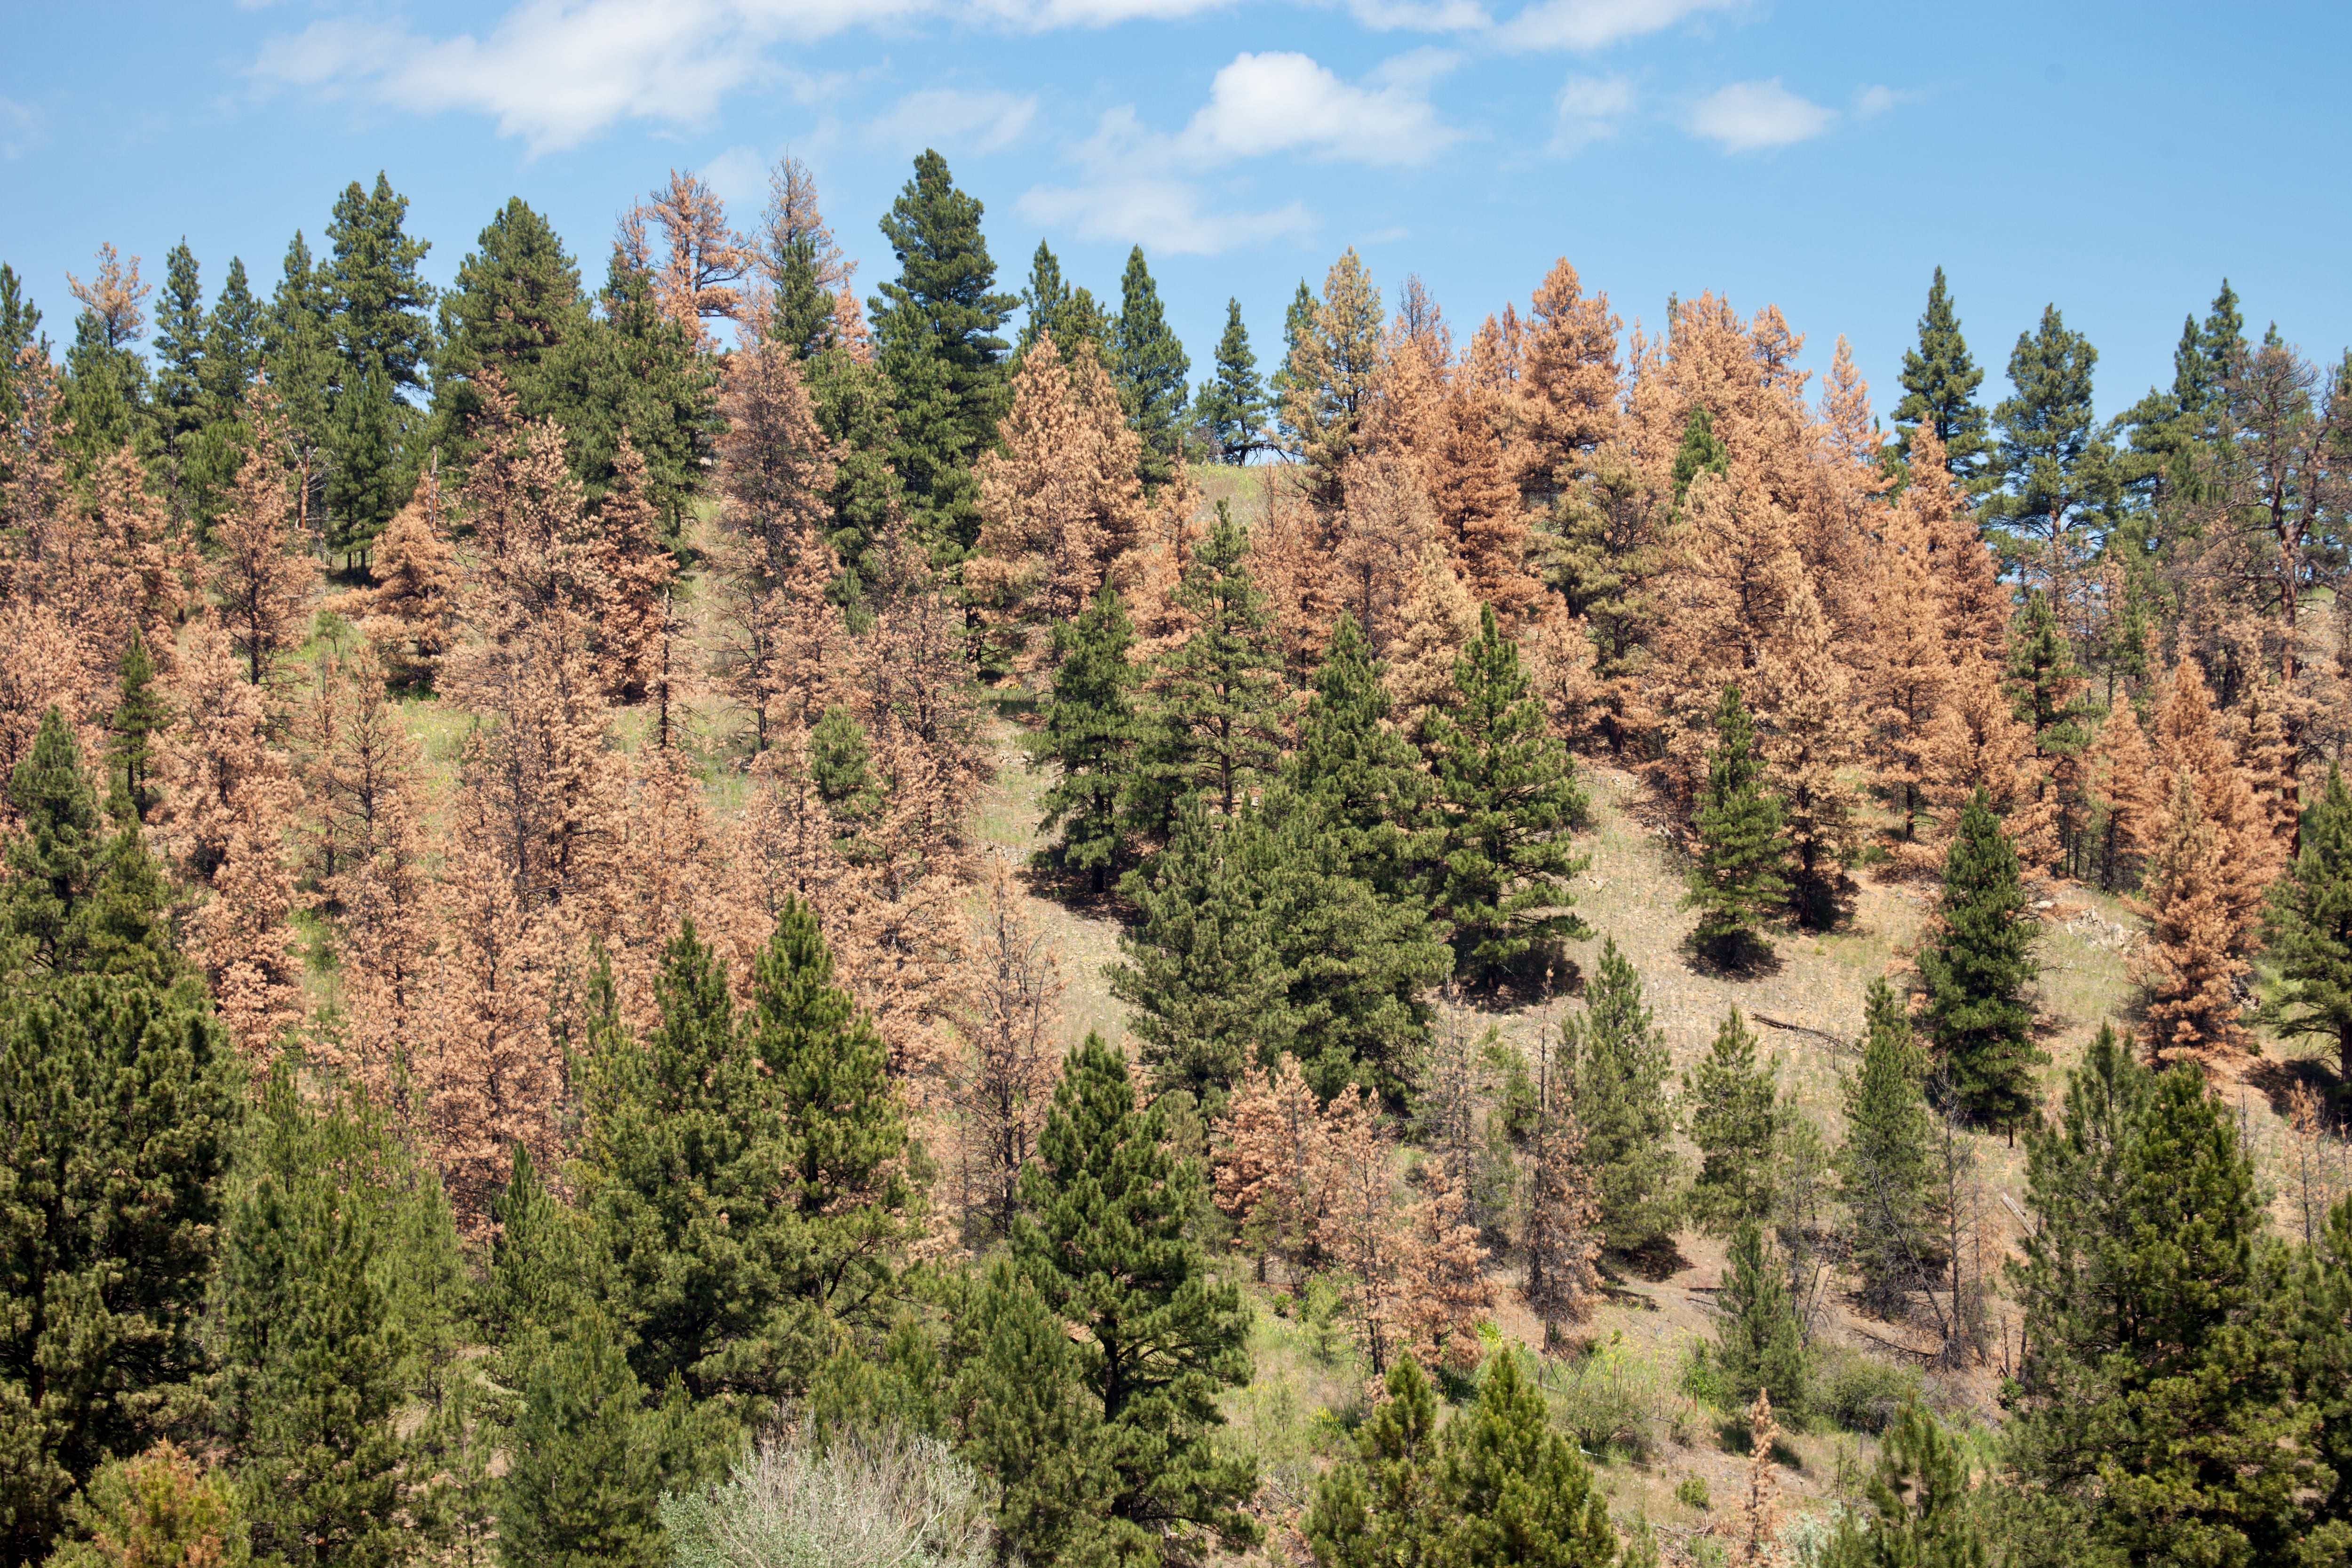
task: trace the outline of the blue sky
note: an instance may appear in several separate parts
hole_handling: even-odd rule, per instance
[[[874,225],[927,144],[988,205],[987,232],[1005,287],[1016,290],[1041,235],[1073,278],[1113,297],[1128,246],[1143,243],[1200,379],[1233,294],[1269,362],[1288,294],[1352,243],[1387,291],[1418,272],[1462,335],[1565,254],[1626,318],[1656,325],[1668,293],[1717,289],[1743,310],[1780,302],[1819,366],[1843,332],[1885,412],[1934,266],[1944,265],[1993,399],[2010,345],[2051,300],[2100,348],[2099,405],[2112,413],[2169,375],[2180,321],[2231,278],[2251,319],[2330,361],[2352,342],[2347,212],[2332,138],[2352,50],[2352,6],[1769,5],[1678,0],[523,0],[519,4],[11,4],[0,79],[0,256],[26,278],[54,337],[70,331],[66,278],[109,239],[160,277],[164,250],[184,234],[214,286],[234,253],[267,289],[296,226],[316,240],[336,190],[387,170],[445,282],[498,205],[517,194],[548,215],[597,278],[617,212],[674,166],[698,169],[752,218],[768,162],[789,148],[810,163],[865,293],[892,268]]]

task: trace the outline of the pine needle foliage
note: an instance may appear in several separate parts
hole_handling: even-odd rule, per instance
[[[1958,1102],[1969,1115],[1994,1125],[2013,1126],[2032,1104],[2032,1068],[2048,1058],[2032,1041],[2033,1013],[2022,995],[2034,973],[2031,953],[2035,931],[2017,855],[1982,789],[1965,806],[1945,865],[1937,931],[1917,959],[1925,1004],[1921,1017]]]
[[[1602,1237],[1612,1250],[1635,1252],[1667,1239],[1679,1217],[1678,1188],[1682,1162],[1672,1147],[1674,1115],[1668,1087],[1671,1067],[1664,1037],[1643,997],[1640,975],[1612,939],[1607,940],[1583,994],[1584,1011],[1562,1019],[1559,1061],[1577,1123],[1583,1134],[1583,1158],[1596,1189]]]
[[[1221,1451],[1213,1434],[1223,1423],[1217,1394],[1249,1380],[1249,1313],[1234,1283],[1214,1281],[1186,1225],[1203,1199],[1201,1165],[1170,1150],[1161,1106],[1139,1110],[1124,1058],[1092,1034],[1069,1054],[1039,1142],[1040,1161],[1023,1176],[1023,1215],[1014,1222],[1013,1261],[1052,1312],[1075,1330],[1071,1373],[1087,1399],[1111,1481],[1104,1507],[1123,1552],[1156,1558],[1211,1537],[1235,1549],[1255,1542],[1259,1529],[1241,1509],[1257,1489],[1255,1461]]]
[[[1516,641],[1501,633],[1491,606],[1482,606],[1479,634],[1455,662],[1454,682],[1459,700],[1450,710],[1433,710],[1423,726],[1422,743],[1433,779],[1432,820],[1442,862],[1433,886],[1433,907],[1450,926],[1457,975],[1479,984],[1532,973],[1566,941],[1590,937],[1591,929],[1573,912],[1575,897],[1568,883],[1591,862],[1574,850],[1570,835],[1590,806],[1568,754],[1549,733],[1541,706],[1531,695]]]
[[[1714,715],[1716,741],[1708,754],[1707,775],[1693,822],[1698,843],[1684,905],[1700,911],[1690,940],[1699,954],[1727,968],[1748,962],[1763,944],[1761,933],[1787,900],[1782,807],[1764,784],[1765,768],[1757,750],[1754,724],[1737,686],[1727,686]]]
[[[2268,919],[2270,952],[2283,980],[2280,995],[2270,1005],[2269,1016],[2285,1035],[2315,1035],[2336,1042],[2340,1079],[2352,1083],[2352,796],[2336,764],[2331,763],[2321,794],[2304,819],[2300,850],[2286,877],[2273,888]]]

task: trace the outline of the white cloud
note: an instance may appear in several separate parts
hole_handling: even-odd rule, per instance
[[[494,115],[501,132],[524,138],[533,153],[572,145],[619,120],[635,119],[700,125],[711,120],[721,98],[765,72],[761,48],[781,38],[814,39],[881,15],[910,9],[915,0],[675,0],[651,6],[627,0],[524,0],[483,37],[466,33],[437,40],[351,22],[329,21],[266,43],[254,71],[265,79],[329,90],[354,90],[393,106],[425,110],[469,110]]]
[[[1736,153],[1777,148],[1807,140],[1823,132],[1836,118],[1835,112],[1787,91],[1777,78],[1767,80],[1736,83],[1717,90],[1693,106],[1686,123],[1692,133],[1717,142],[1727,152]]]
[[[1616,136],[1622,121],[1634,110],[1638,97],[1633,82],[1623,77],[1599,78],[1570,76],[1555,99],[1558,119],[1549,150],[1559,155],[1570,155],[1593,143]]]
[[[1870,119],[1888,111],[1896,107],[1920,100],[1922,93],[1915,89],[1898,89],[1881,85],[1871,85],[1857,89],[1854,95],[1853,112],[1857,119]]]
[[[1022,213],[1042,224],[1071,227],[1083,238],[1140,244],[1152,252],[1204,255],[1223,252],[1238,246],[1305,232],[1314,227],[1311,215],[1297,200],[1267,212],[1203,211],[1203,192],[1194,184],[1176,178],[1113,179],[1076,187],[1036,186],[1023,195],[1017,204]]]
[[[1347,84],[1307,55],[1290,52],[1243,53],[1218,72],[1212,83],[1210,102],[1198,111],[1179,140],[1181,149],[1195,156],[1221,161],[1291,151],[1381,166],[1423,163],[1460,137],[1441,122],[1426,99],[1408,85],[1387,83],[1369,87]]]
[[[1000,91],[967,91],[950,89],[929,89],[908,94],[869,126],[866,138],[892,151],[942,145],[982,153],[996,152],[1018,140],[1035,116],[1039,100],[1033,95],[1019,95]]]
[[[43,144],[47,140],[47,115],[37,106],[0,97],[0,160],[14,162]]]
[[[1498,30],[1498,38],[1507,45],[1524,48],[1561,48],[1591,52],[1630,38],[1660,31],[1693,15],[1732,8],[1741,0],[1536,0]]]
[[[1345,0],[1349,14],[1360,25],[1377,30],[1464,31],[1486,28],[1492,22],[1488,11],[1475,0]]]

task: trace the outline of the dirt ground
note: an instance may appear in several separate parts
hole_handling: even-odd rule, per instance
[[[1842,1137],[1842,1079],[1857,1068],[1865,989],[1875,976],[1902,974],[1928,913],[1928,884],[1864,877],[1848,925],[1830,934],[1780,937],[1777,969],[1749,977],[1725,976],[1695,967],[1681,948],[1693,918],[1680,909],[1681,870],[1676,851],[1642,821],[1640,784],[1621,771],[1587,768],[1592,820],[1580,845],[1592,857],[1578,885],[1578,911],[1634,963],[1679,1073],[1702,1057],[1726,1012],[1736,1005],[1748,1016],[1787,1087],[1832,1145]],[[1600,1482],[1622,1519],[1646,1515],[1673,1557],[1687,1557],[1713,1528],[1731,1529],[1747,1480],[1746,1436],[1679,1390],[1681,1370],[1694,1343],[1712,1342],[1723,1245],[1685,1234],[1660,1278],[1617,1268],[1605,1301],[1543,1365],[1559,1408],[1598,1396],[1636,1413],[1647,1442],[1598,1455]],[[1233,1441],[1256,1452],[1267,1485],[1262,1504],[1272,1524],[1306,1503],[1316,1474],[1349,1447],[1344,1433],[1364,1406],[1365,1373],[1341,1335],[1281,1286],[1250,1286],[1260,1304],[1257,1380],[1227,1399]],[[2069,884],[2044,889],[2038,994],[2050,1104],[2102,1020],[2119,1017],[2133,993],[2126,967],[2144,923],[2117,900]],[[1987,1444],[2000,1417],[1997,1394],[2015,1342],[2014,1310],[1996,1297],[1986,1357],[1958,1369],[1927,1365],[1917,1333],[1864,1315],[1833,1289],[1821,1310],[1815,1342],[1831,1365],[1867,1361],[1906,1368],[1923,1395]],[[2282,1226],[2296,1225],[2286,1086],[2326,1077],[2313,1047],[2265,1040],[2263,1056],[2226,1077],[2217,1090],[2240,1108],[2245,1140],[2273,1184]],[[1118,956],[1116,921],[1032,895],[1030,912],[1052,936],[1066,984],[1066,1031],[1073,1042],[1090,1028],[1123,1039],[1123,1009],[1110,997],[1105,968]],[[1797,1535],[1823,1530],[1832,1506],[1857,1500],[1875,1457],[1872,1437],[1822,1427],[1783,1439],[1778,1479]],[[1003,765],[983,805],[981,834],[992,851],[1019,863],[1033,847],[1045,778],[1026,762],[1018,725],[1000,721],[994,733]],[[1969,1138],[1979,1168],[1985,1273],[1996,1279],[2023,1225],[2025,1150],[1996,1136]],[[1574,1001],[1565,998],[1469,1015],[1528,1050]],[[1518,1300],[1516,1268],[1496,1266],[1496,1336],[1540,1348],[1542,1327]],[[1297,1557],[1299,1542],[1275,1529],[1269,1553]],[[1705,1485],[1706,1508],[1676,1498],[1692,1476]],[[1598,937],[1576,954],[1589,970]]]

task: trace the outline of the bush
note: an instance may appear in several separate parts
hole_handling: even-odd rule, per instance
[[[677,1568],[984,1568],[991,1556],[990,1526],[973,1471],[937,1439],[888,1430],[833,1435],[824,1439],[802,1426],[777,1430],[762,1440],[722,1486],[691,1495],[665,1497],[660,1511]]]
[[[1660,1429],[1673,1419],[1671,1394],[1654,1362],[1631,1355],[1620,1333],[1594,1342],[1582,1356],[1546,1363],[1539,1381],[1550,1394],[1556,1417],[1587,1452],[1644,1458],[1658,1447]]]
[[[1832,1351],[1823,1356],[1814,1395],[1815,1407],[1837,1426],[1850,1431],[1874,1435],[1884,1431],[1906,1401],[1918,1396],[1922,1384],[1916,1372],[1851,1351]]]
[[[1677,1501],[1696,1510],[1706,1511],[1711,1507],[1710,1494],[1705,1478],[1692,1472],[1677,1484],[1674,1495]]]

